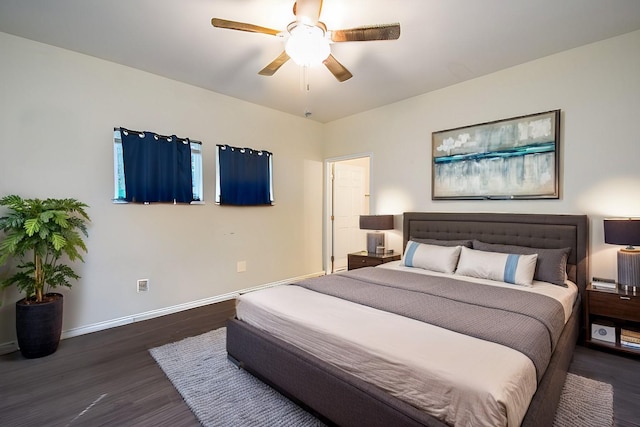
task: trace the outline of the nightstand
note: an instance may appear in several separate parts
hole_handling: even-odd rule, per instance
[[[358,268],[367,267],[372,267],[392,261],[400,260],[402,256],[398,253],[382,254],[369,253],[365,251],[348,254],[348,270],[353,270]]]
[[[590,346],[610,349],[617,352],[628,354],[640,355],[640,348],[632,348],[620,345],[621,329],[640,331],[640,293],[635,293],[630,290],[626,291],[621,289],[609,291],[592,288],[590,284],[586,290],[585,316],[586,330],[585,343]],[[592,327],[593,323],[611,328],[615,335],[615,343],[592,338]]]

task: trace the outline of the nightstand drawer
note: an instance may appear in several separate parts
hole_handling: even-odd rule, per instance
[[[373,267],[392,261],[400,260],[401,258],[400,254],[387,253],[385,254],[370,254],[365,251],[361,252],[352,253],[348,254],[348,269],[351,270],[359,268],[368,267]]]
[[[348,255],[348,261],[349,269],[352,269],[364,267],[373,267],[382,264],[383,260],[380,258],[374,258],[363,256],[358,256]]]
[[[589,314],[611,317],[624,320],[640,322],[640,298],[637,296],[631,296],[615,293],[598,292],[592,291],[589,294]]]

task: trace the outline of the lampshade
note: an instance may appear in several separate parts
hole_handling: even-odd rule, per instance
[[[361,215],[359,218],[359,229],[376,230],[389,230],[394,228],[394,219],[393,215]]]
[[[321,27],[302,24],[293,23],[293,27],[289,28],[290,35],[285,45],[285,50],[288,56],[297,64],[301,66],[308,66],[319,65],[329,56],[330,52],[329,40],[325,37],[325,33]]]
[[[619,219],[604,219],[604,233],[605,243],[621,245],[627,245],[629,249],[633,249],[633,245],[640,245],[640,218],[621,218]]]

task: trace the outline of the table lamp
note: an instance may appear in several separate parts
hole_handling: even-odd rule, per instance
[[[627,245],[626,248],[619,250],[617,256],[617,262],[618,284],[624,287],[625,290],[632,286],[634,292],[637,286],[640,286],[640,248],[634,248],[634,245],[640,245],[640,218],[618,218],[614,219],[604,219],[604,235],[605,243],[620,245]]]
[[[366,230],[376,230],[373,232],[367,233],[367,253],[377,253],[377,248],[381,247],[383,248],[382,252],[384,253],[385,239],[385,235],[379,230],[389,230],[394,228],[394,224],[393,215],[361,215],[359,218],[359,228]]]

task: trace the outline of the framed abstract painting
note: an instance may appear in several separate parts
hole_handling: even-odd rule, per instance
[[[525,199],[559,199],[559,161],[560,109],[437,132],[432,132],[432,200]]]

